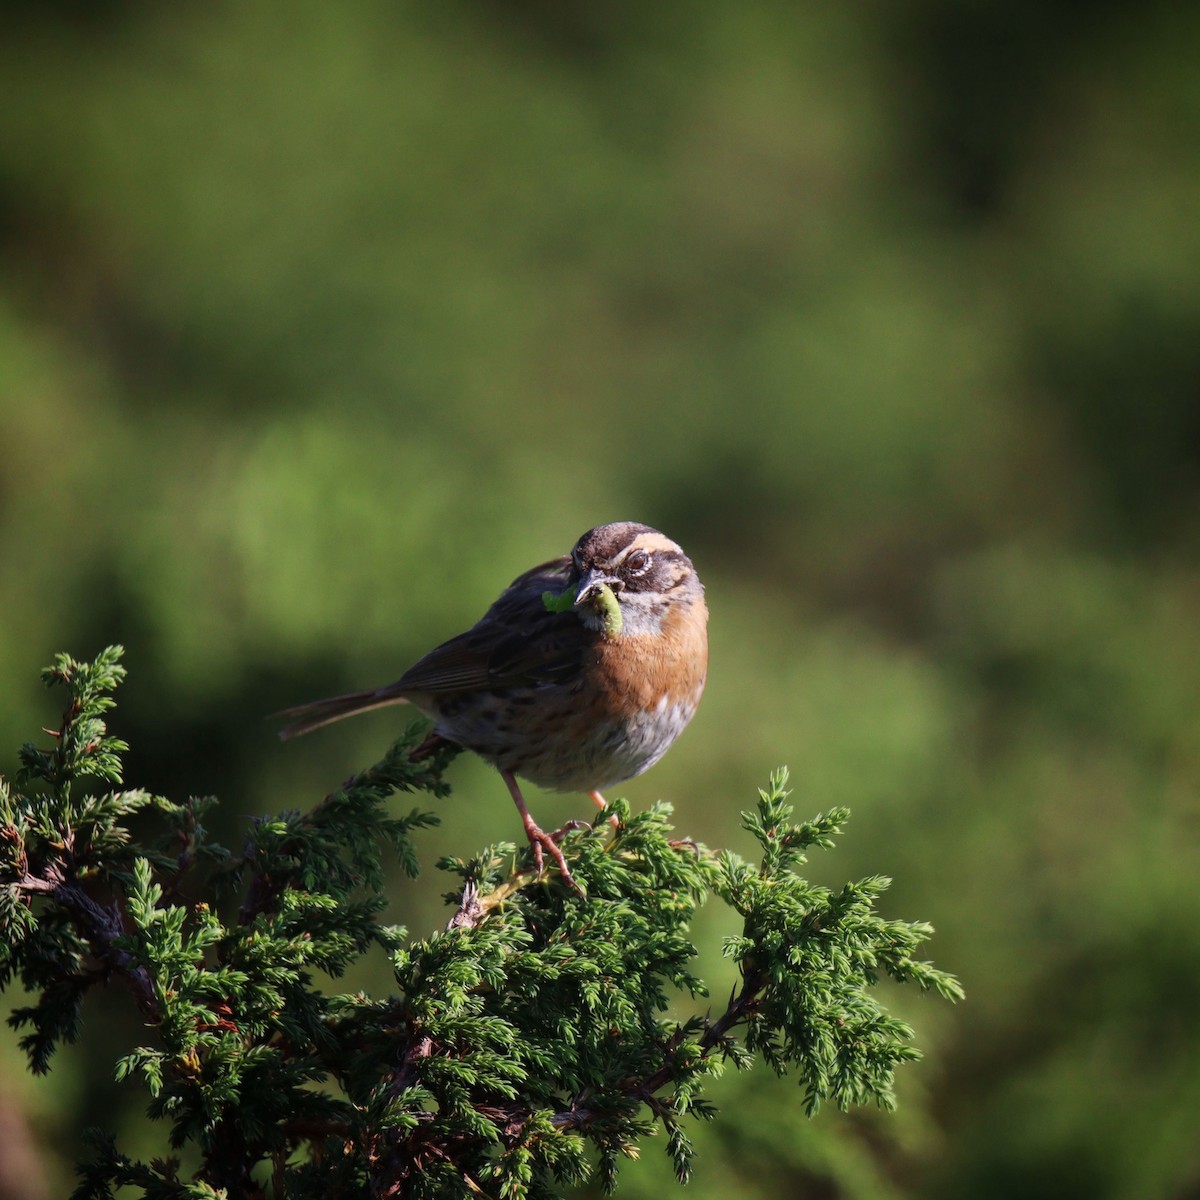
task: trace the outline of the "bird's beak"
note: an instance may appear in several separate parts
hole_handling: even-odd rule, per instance
[[[616,578],[594,568],[585,573],[580,580],[577,589],[574,604],[576,608],[586,605],[593,605],[602,587],[606,585],[616,594],[620,592],[622,585]]]

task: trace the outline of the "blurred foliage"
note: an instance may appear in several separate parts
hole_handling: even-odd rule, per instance
[[[4,14],[0,124],[0,744],[14,744],[44,709],[31,670],[60,646],[130,645],[121,732],[137,749],[129,771],[160,793],[214,792],[278,809],[316,795],[395,735],[387,716],[273,750],[261,714],[314,696],[391,679],[431,644],[474,620],[505,582],[603,520],[633,518],[661,526],[686,547],[706,580],[712,611],[712,678],[694,727],[660,766],[624,789],[636,809],[665,796],[696,838],[731,844],[738,783],[789,760],[803,808],[849,803],[857,821],[850,866],[896,875],[896,904],[930,915],[973,1000],[956,1011],[907,1013],[933,1051],[896,1126],[828,1118],[794,1129],[762,1080],[717,1102],[745,1119],[699,1149],[694,1195],[1184,1197],[1200,1189],[1196,1112],[1200,817],[1200,149],[1200,13],[1181,6],[924,0],[909,5],[526,3],[161,6],[57,1]],[[97,1064],[79,1061],[33,1103],[50,1172],[60,1131],[129,1100]],[[446,801],[443,850],[512,835],[504,789],[465,758],[453,767],[457,795],[497,794],[487,812]],[[657,1195],[667,1156],[648,1155],[625,1183]],[[571,800],[539,797],[552,820],[577,814]]]

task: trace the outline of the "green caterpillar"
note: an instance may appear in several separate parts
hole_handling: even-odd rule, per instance
[[[622,631],[623,621],[621,610],[615,595],[608,585],[601,585],[598,594],[598,607],[603,612],[604,632],[610,638],[617,638]],[[561,593],[543,592],[541,601],[548,612],[568,612],[574,607],[576,590],[569,588]]]

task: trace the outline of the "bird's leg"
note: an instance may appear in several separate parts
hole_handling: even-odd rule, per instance
[[[591,828],[591,824],[583,820],[573,819],[568,821],[561,827],[548,836],[556,843],[560,842],[566,833],[577,830]],[[607,803],[602,795],[597,791],[592,791],[587,794],[601,811],[607,807]],[[615,829],[617,825],[616,817],[609,818]]]
[[[597,790],[586,793],[599,810],[604,810],[607,806],[607,802],[601,793]],[[618,821],[615,816],[611,816],[609,820],[614,829],[618,828]]]
[[[500,771],[520,815],[528,839],[533,848],[536,866],[540,876],[544,865],[543,848],[549,851],[559,868],[564,882],[580,894],[584,894],[582,889],[575,881],[568,867],[562,851],[554,837],[541,829],[533,819],[527,807],[515,777],[511,771]]]
[[[454,744],[438,733],[430,732],[420,744],[409,753],[409,760],[415,762],[431,756],[444,746]]]

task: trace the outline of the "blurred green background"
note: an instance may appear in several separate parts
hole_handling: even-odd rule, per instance
[[[247,814],[306,804],[387,746],[397,714],[382,714],[282,747],[261,717],[280,706],[392,679],[423,650],[472,622],[511,577],[612,518],[648,521],[683,543],[706,581],[712,614],[709,693],[693,726],[659,768],[621,790],[637,805],[671,799],[683,834],[750,852],[736,819],[773,766],[789,763],[801,815],[845,802],[854,816],[840,849],[811,865],[826,883],[879,870],[897,878],[883,911],[936,924],[932,953],[969,991],[958,1009],[895,989],[887,1000],[915,1025],[927,1059],[902,1071],[899,1114],[801,1117],[799,1092],[761,1071],[722,1082],[720,1123],[702,1130],[694,1198],[1200,1197],[1200,7],[1052,0],[915,0],[911,3],[406,3],[154,5],[141,0],[55,0],[0,16],[0,737],[6,773],[19,743],[55,717],[36,672],[60,648],[81,656],[121,639],[131,672],[115,729],[133,743],[128,779],[174,796],[217,792],[233,841]],[[65,1195],[84,1124],[118,1125],[146,1151],[139,1089],[112,1083],[105,1005],[93,1003],[84,1047],[38,1082],[26,1076],[10,1030],[0,1040],[0,1162],[19,1175],[3,1198]],[[464,757],[424,861],[520,833],[500,780]],[[388,913],[420,932],[441,926],[440,881],[431,870]],[[672,1187],[667,1156],[652,1142],[623,1175],[625,1196],[659,1198]],[[697,928],[718,1002],[730,984],[714,948],[727,929],[715,910]],[[587,812],[586,800],[536,795],[543,823]]]

